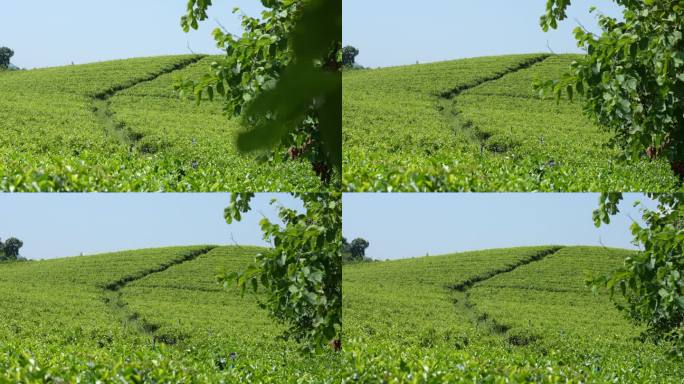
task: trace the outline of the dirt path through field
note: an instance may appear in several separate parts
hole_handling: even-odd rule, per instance
[[[475,143],[479,144],[481,152],[488,147],[487,142],[491,135],[480,130],[469,121],[462,118],[461,113],[458,109],[457,99],[460,94],[468,90],[476,88],[490,82],[498,80],[508,75],[524,70],[548,60],[552,55],[545,54],[527,60],[493,75],[479,79],[472,83],[462,85],[443,92],[438,95],[437,108],[448,122],[450,129],[455,132],[465,132],[468,137]]]
[[[485,83],[500,79],[507,75],[526,69],[536,64],[544,61],[551,57],[551,55],[540,55],[540,56],[529,59],[490,76],[481,78],[472,83],[461,85],[452,89],[443,92],[439,94],[440,97],[446,99],[453,99],[463,92],[470,89],[475,88]]]
[[[496,276],[511,272],[525,265],[542,260],[547,257],[555,254],[565,247],[554,247],[538,252],[530,257],[522,259],[514,263],[499,269],[494,270],[457,283],[448,287],[451,292],[452,301],[457,311],[465,313],[478,327],[482,326],[494,335],[506,336],[511,327],[490,317],[487,313],[477,311],[475,304],[470,301],[470,296],[468,291],[477,284],[488,280]],[[516,335],[506,337],[510,342],[517,345],[526,343],[528,340],[522,340],[521,336]]]
[[[169,335],[156,335],[159,325],[150,322],[140,317],[138,313],[130,311],[127,304],[123,299],[122,289],[130,283],[144,278],[150,275],[165,271],[173,266],[181,264],[195,259],[211,251],[216,246],[208,246],[208,247],[187,253],[181,257],[159,265],[153,268],[139,272],[135,274],[126,276],[118,280],[109,283],[103,286],[103,294],[102,299],[107,305],[113,316],[128,326],[129,325],[137,332],[148,335],[152,337],[152,343],[161,342],[169,344],[176,343]]]
[[[158,71],[149,74],[143,77],[133,79],[125,83],[115,85],[108,89],[95,93],[91,95],[91,107],[96,119],[103,127],[106,135],[110,135],[127,145],[132,149],[137,141],[139,141],[142,137],[126,130],[125,124],[118,122],[114,119],[114,113],[111,111],[109,99],[118,93],[142,83],[153,81],[162,75],[181,70],[192,64],[197,62],[206,57],[205,55],[199,55],[183,60],[173,65],[162,68]]]

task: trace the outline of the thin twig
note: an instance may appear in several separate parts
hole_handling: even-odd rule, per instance
[[[218,19],[215,18],[213,19],[222,30],[225,34],[229,34],[232,35],[232,33],[228,31],[228,29],[224,27]]]
[[[549,40],[547,40],[546,45],[547,48],[551,54],[557,56],[557,53],[554,51],[553,50],[550,46]]]

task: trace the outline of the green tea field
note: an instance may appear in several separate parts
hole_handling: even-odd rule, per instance
[[[22,71],[0,71],[0,191],[317,191],[325,188],[310,165],[303,161],[266,160],[265,154],[239,154],[234,144],[235,134],[242,129],[238,122],[223,114],[221,102],[205,100],[198,107],[193,100],[182,98],[173,91],[174,78],[198,79],[207,72],[214,58],[209,56],[188,55],[132,59]]]
[[[679,188],[678,180],[666,162],[649,160],[644,153],[643,161],[632,163],[617,160],[617,151],[606,146],[611,136],[584,117],[580,103],[562,99],[558,104],[552,97],[542,99],[533,87],[533,82],[559,78],[576,56],[531,54],[466,59],[444,62],[367,70],[346,71],[343,75],[343,184],[346,191],[604,191],[665,191]]]
[[[684,376],[684,364],[667,356],[665,347],[639,341],[640,329],[632,325],[614,306],[604,292],[594,295],[584,282],[587,273],[598,274],[616,268],[631,251],[607,248],[546,246],[488,250],[402,260],[349,264],[344,269],[344,300],[345,354],[349,362],[344,367],[349,382],[424,383],[676,383]]]
[[[191,383],[332,382],[332,373],[337,369],[339,357],[331,351],[312,357],[301,353],[298,345],[277,338],[283,330],[257,303],[258,296],[247,291],[244,296],[232,287],[225,289],[215,283],[214,276],[221,269],[228,271],[243,269],[252,260],[260,248],[235,246],[223,247],[198,246],[150,249],[40,261],[0,263],[0,383],[159,383],[174,382]]]

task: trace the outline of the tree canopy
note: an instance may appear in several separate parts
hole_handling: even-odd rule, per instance
[[[625,300],[615,300],[616,306],[623,311],[635,322],[646,327],[643,337],[672,343],[672,353],[684,358],[684,194],[657,194],[653,193],[648,195],[657,201],[659,206],[654,210],[642,209],[645,227],[634,222],[631,227],[635,244],[640,245],[642,250],[627,258],[622,268],[607,275],[600,277],[590,282],[596,288],[602,286],[608,288],[612,296],[618,291]],[[606,193],[601,196],[600,204],[593,216],[596,226],[610,223],[610,217],[618,213],[622,194],[618,193]]]
[[[342,62],[343,66],[348,67],[353,67],[355,64],[355,59],[357,55],[358,57],[359,52],[360,51],[356,48],[352,46],[345,46],[342,51]]]
[[[9,68],[10,64],[10,60],[13,55],[14,55],[14,51],[11,49],[7,47],[0,47],[0,69],[5,69]]]
[[[535,84],[542,94],[549,90],[559,99],[564,92],[571,99],[577,94],[582,100],[585,113],[602,127],[614,134],[610,144],[619,149],[622,159],[665,158],[680,179],[684,178],[684,21],[684,0],[614,0],[623,8],[622,21],[599,13],[598,20],[602,33],[597,36],[578,26],[574,31],[578,45],[586,50],[586,54],[574,62],[568,71],[559,79]],[[616,305],[634,321],[646,326],[645,337],[673,342],[673,353],[684,356],[684,258],[684,217],[683,194],[648,194],[660,204],[656,210],[643,210],[644,227],[635,222],[631,228],[635,243],[643,249],[625,260],[623,268],[593,281],[593,287],[605,286],[614,294],[619,291],[625,300],[616,300]],[[558,22],[566,19],[571,0],[547,0],[546,12],[541,18],[540,23],[544,31],[557,28]],[[610,222],[610,217],[619,212],[620,193],[602,194],[599,208],[592,214],[596,225]]]
[[[599,13],[598,20],[602,32],[599,37],[578,26],[574,31],[578,46],[586,49],[586,54],[572,64],[570,70],[559,79],[535,84],[542,91],[552,91],[558,99],[565,92],[571,100],[575,94],[583,98],[584,112],[605,129],[613,133],[611,144],[621,150],[621,158],[633,160],[644,157],[667,159],[673,170],[680,178],[684,177],[684,37],[684,0],[649,1],[637,0],[615,0],[623,9],[623,21]],[[545,13],[540,22],[543,29],[556,28],[559,22],[567,17],[566,9],[571,5],[571,0],[548,0]]]
[[[362,238],[355,238],[350,244],[344,236],[342,239],[342,252],[343,262],[348,262],[373,261],[369,258],[366,258],[365,254],[365,250],[369,247],[370,243],[366,240]]]
[[[319,350],[329,344],[337,351],[340,347],[342,324],[341,305],[342,301],[341,222],[342,205],[340,193],[293,193],[304,205],[305,213],[279,206],[279,215],[284,227],[265,218],[260,223],[264,238],[273,244],[273,249],[257,255],[253,264],[238,273],[221,273],[217,279],[225,285],[235,283],[244,290],[249,286],[256,291],[260,285],[266,289],[267,297],[265,306],[273,317],[288,325],[285,337],[294,339],[303,343],[305,349]],[[228,223],[241,220],[242,214],[250,210],[250,201],[254,195],[249,193],[231,194],[231,203],[225,211],[225,217]]]
[[[0,261],[15,261],[20,258],[20,254],[19,250],[23,247],[23,242],[15,237],[10,237],[3,243],[0,238]]]
[[[307,158],[323,181],[329,182],[334,174],[341,174],[341,1],[311,0],[261,0],[266,9],[259,19],[244,15],[242,19],[243,35],[235,36],[219,28],[213,32],[217,45],[226,51],[225,57],[213,63],[210,71],[199,81],[178,79],[176,89],[186,93],[193,93],[199,103],[204,93],[210,100],[218,95],[223,98],[226,111],[241,118],[248,130],[238,135],[237,146],[241,151],[252,151],[273,148],[284,158]],[[187,14],[180,19],[184,31],[198,28],[198,22],[206,19],[211,0],[188,0]]]
[[[362,238],[358,238],[353,240],[350,246],[350,250],[353,257],[360,259],[363,259],[365,256],[365,250],[369,247],[370,243],[366,240]]]

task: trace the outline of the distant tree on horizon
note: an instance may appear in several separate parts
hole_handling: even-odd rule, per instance
[[[345,46],[342,50],[342,60],[343,66],[348,67],[354,67],[355,63],[355,59],[358,55],[360,51],[356,48],[352,46]]]
[[[23,246],[23,242],[17,238],[11,237],[4,242],[4,244],[0,245],[0,250],[3,252],[0,256],[0,260],[5,261],[14,261],[19,259],[19,249]]]
[[[353,258],[357,260],[363,260],[365,257],[365,250],[369,247],[370,243],[366,240],[362,238],[357,238],[352,241],[350,247],[351,253]]]
[[[0,47],[0,69],[8,69],[10,65],[10,60],[13,55],[14,55],[14,51],[11,49],[7,47]]]
[[[352,262],[363,261],[367,260],[365,256],[365,250],[369,247],[370,243],[366,240],[362,238],[355,238],[350,244],[344,236],[342,239],[342,248],[343,260],[346,262]]]

